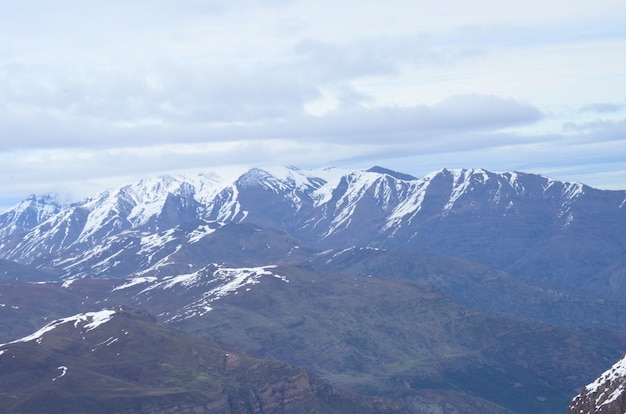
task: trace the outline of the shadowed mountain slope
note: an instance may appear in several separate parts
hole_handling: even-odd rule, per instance
[[[581,384],[594,376],[600,366],[609,362],[626,349],[626,334],[602,330],[560,327],[544,323],[489,316],[456,304],[424,282],[362,277],[330,276],[297,268],[278,268],[276,272],[288,278],[288,283],[272,277],[248,291],[225,297],[214,305],[214,309],[200,317],[176,321],[174,325],[194,334],[208,334],[260,356],[281,359],[306,368],[326,381],[359,393],[392,397],[409,404],[420,399],[427,390],[447,395],[445,401],[458,407],[461,401],[475,403],[474,409],[460,412],[486,412],[486,401],[517,413],[552,413],[563,409]]]
[[[14,283],[0,287],[6,301],[2,311],[6,328],[13,334],[8,341],[44,325],[46,315],[63,315],[100,309],[104,304],[123,304],[147,309],[162,321],[195,335],[209,335],[259,357],[275,359],[305,368],[328,383],[357,393],[391,398],[418,412],[435,409],[463,413],[549,413],[566,406],[581,385],[587,383],[621,354],[626,346],[625,333],[586,328],[564,327],[533,321],[490,316],[457,304],[426,281],[321,273],[299,266],[272,266],[236,268],[215,265],[177,276],[145,276],[126,279],[89,279],[41,284]],[[149,353],[158,351],[159,346],[143,348]]]
[[[80,314],[53,321],[40,330],[26,337],[0,346],[0,409],[6,413],[40,412],[55,413],[234,413],[401,413],[399,406],[391,401],[359,396],[335,389],[314,379],[305,370],[281,363],[254,358],[207,338],[190,337],[169,327],[157,324],[145,314],[122,310],[118,308]]]
[[[558,287],[532,284],[501,271],[476,263],[444,256],[419,254],[409,252],[368,248],[350,248],[341,250],[329,250],[313,256],[306,263],[319,271],[327,273],[337,273],[362,277],[373,276],[425,281],[435,287],[458,303],[491,314],[534,319],[561,325],[596,327],[615,329],[626,329],[626,303],[619,301],[607,301],[586,292],[564,286]]]

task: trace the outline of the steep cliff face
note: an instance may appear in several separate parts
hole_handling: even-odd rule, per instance
[[[574,398],[568,408],[568,414],[590,414],[594,413],[611,414],[622,414],[626,412],[626,356],[599,377],[595,381],[583,388],[580,394]]]

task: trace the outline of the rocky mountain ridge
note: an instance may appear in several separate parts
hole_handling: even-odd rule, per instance
[[[124,277],[131,273],[145,272],[156,264],[128,254],[134,247],[136,255],[165,258],[198,242],[217,228],[229,223],[246,223],[285,232],[300,243],[323,248],[341,248],[357,246],[399,249],[423,253],[441,254],[482,263],[534,282],[569,286],[592,292],[604,298],[615,298],[623,285],[621,271],[626,243],[626,192],[597,190],[578,183],[565,183],[537,175],[520,173],[494,173],[478,169],[437,171],[420,179],[376,167],[367,171],[351,171],[332,169],[305,171],[292,168],[268,170],[252,169],[230,182],[209,175],[166,177],[145,180],[105,192],[55,212],[52,205],[42,214],[28,220],[19,205],[0,215],[0,257],[37,267],[63,271],[63,278],[114,276]]]

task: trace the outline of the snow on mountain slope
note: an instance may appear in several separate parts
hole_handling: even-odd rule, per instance
[[[626,358],[622,358],[608,370],[603,373],[593,382],[584,387],[581,392],[573,399],[568,408],[568,414],[575,414],[610,413],[622,413],[626,412]]]
[[[318,188],[325,183],[333,179],[335,176],[344,174],[349,170],[343,170],[335,168],[331,168],[308,170],[302,170],[296,167],[290,166],[292,167],[279,167],[265,168],[264,170],[280,181],[287,184],[288,187],[294,189],[305,192]]]
[[[284,193],[289,197],[298,211],[303,207],[303,198],[309,199],[316,196],[311,196],[323,187],[331,185],[339,180],[341,176],[346,175],[350,171],[341,169],[331,168],[312,170],[301,170],[294,167],[287,167],[279,168],[276,167],[265,170],[268,173],[265,180],[274,182],[274,191],[278,194]]]
[[[396,232],[403,222],[410,224],[415,216],[419,213],[427,193],[427,190],[430,184],[431,176],[427,176],[422,180],[416,181],[407,189],[405,197],[393,208],[381,230],[382,234],[390,230],[391,236]]]
[[[341,239],[340,233],[351,233],[358,230],[365,224],[374,223],[376,228],[371,228],[367,240],[384,240],[390,237],[410,239],[416,235],[415,223],[434,219],[441,220],[452,214],[462,214],[474,211],[501,215],[514,214],[528,199],[535,203],[557,203],[561,208],[554,212],[554,219],[563,217],[577,199],[584,193],[582,184],[561,183],[536,175],[520,173],[494,173],[479,169],[442,169],[419,179],[409,177],[397,178],[395,174],[367,171],[356,171],[340,177],[338,181],[328,182],[312,194],[317,212],[309,227],[320,230],[320,238]]]
[[[133,301],[144,306],[153,300],[157,303],[169,303],[182,301],[175,314],[159,315],[169,323],[203,315],[212,310],[212,303],[224,297],[251,290],[253,285],[261,283],[261,278],[272,277],[288,283],[289,279],[277,273],[275,265],[247,268],[233,268],[212,264],[197,271],[171,277],[157,278],[139,276],[128,279],[122,284],[115,287],[112,291],[118,291],[141,288],[139,292],[133,293]]]
[[[197,220],[191,225],[174,227],[163,231],[143,231],[131,229],[106,237],[93,246],[53,259],[51,263],[56,269],[64,269],[64,278],[105,277],[125,277],[130,274],[161,274],[167,267],[173,263],[172,256],[180,251],[182,247],[197,243],[220,227],[220,223]]]
[[[299,170],[293,167],[268,169],[271,171],[254,168],[243,174],[219,193],[207,206],[204,218],[222,222],[239,222],[246,221],[268,227],[272,227],[284,230],[290,230],[301,226],[301,221],[307,218],[309,209],[313,203],[311,196],[314,191],[327,183],[326,177],[333,176],[326,170]]]
[[[321,238],[325,238],[340,230],[349,228],[352,223],[358,225],[363,220],[378,219],[387,215],[407,196],[408,190],[414,181],[399,180],[385,173],[366,171],[354,171],[329,182],[314,192],[312,196],[315,207],[318,211],[315,221],[309,224],[312,229],[321,229]]]
[[[26,199],[1,214],[0,215],[0,236],[28,231],[60,211],[61,206],[53,195],[46,195],[38,196],[33,194]]]
[[[224,181],[215,176],[199,175],[195,177],[167,176],[142,180],[135,184],[103,192],[59,212],[33,229],[14,245],[7,244],[0,253],[1,257],[13,258],[39,267],[68,250],[84,249],[103,240],[129,230],[156,231],[173,227],[182,222],[198,218],[221,222],[237,222],[248,221],[267,226],[275,226],[285,230],[296,229],[312,219],[312,209],[320,208],[327,212],[315,221],[330,222],[328,234],[347,221],[368,188],[376,183],[375,196],[383,206],[392,203],[403,186],[394,184],[395,179],[386,174],[371,172],[353,172],[331,168],[308,171],[288,167],[270,169],[272,173],[259,169],[251,169],[232,182]],[[339,196],[337,192],[343,185],[347,191]],[[329,209],[328,202],[336,205]],[[285,224],[287,218],[292,222]]]
[[[197,175],[199,176],[165,176],[148,179],[144,179],[133,185],[127,185],[112,191],[106,191],[81,205],[90,212],[79,241],[85,241],[105,228],[111,229],[110,233],[98,236],[106,236],[115,232],[119,229],[134,228],[145,226],[160,227],[159,219],[163,217],[168,201],[173,197],[180,200],[180,209],[191,208],[192,213],[197,214],[196,205],[199,201],[212,199],[223,184],[217,176]]]
[[[577,198],[584,194],[583,185],[578,183],[562,183],[536,175],[519,173],[494,173],[481,169],[463,169],[451,170],[443,169],[428,175],[421,180],[415,180],[407,191],[407,195],[393,210],[382,229],[383,234],[392,236],[401,228],[409,226],[415,220],[417,215],[421,214],[423,220],[433,217],[444,218],[451,214],[461,214],[473,211],[504,216],[512,214],[519,214],[521,205],[528,202],[524,199],[531,199],[534,203],[555,202],[561,206],[555,214],[554,219],[562,217],[571,207]],[[538,192],[538,185],[543,189]],[[406,237],[405,233],[400,237]]]
[[[486,210],[491,213],[495,211],[502,215],[514,213],[517,209],[516,202],[526,197],[548,200],[556,198],[562,207],[557,216],[561,216],[584,191],[581,184],[562,183],[532,174],[514,173],[494,173],[479,169],[460,169],[452,170],[442,169],[419,179],[398,179],[395,175],[377,172],[353,172],[340,178],[338,182],[330,182],[313,193],[315,205],[321,212],[312,227],[324,229],[320,238],[332,237],[341,230],[349,232],[351,227],[360,227],[364,220],[378,222],[377,232],[370,237],[393,237],[399,230],[409,228],[418,219],[428,220],[433,217],[442,218],[456,212]],[[412,235],[402,232],[397,236],[410,239]],[[543,186],[541,193],[535,188],[540,182]]]
[[[0,344],[0,355],[6,351],[2,348],[6,348],[9,345],[18,343],[35,341],[39,344],[43,341],[45,334],[64,324],[73,323],[74,327],[83,331],[88,332],[109,321],[116,312],[114,309],[104,309],[100,311],[81,313],[68,317],[54,320],[35,332],[27,336],[5,344]]]
[[[53,260],[57,261],[68,252],[72,252],[72,257],[77,252],[82,252],[95,246],[96,250],[109,247],[99,245],[105,240],[129,230],[156,231],[172,227],[186,220],[192,220],[197,217],[200,204],[196,199],[212,199],[223,184],[216,177],[203,175],[199,175],[195,177],[167,176],[142,180],[137,183],[102,192],[94,196],[60,211],[38,225],[12,245],[5,242],[0,255],[37,266],[43,266]]]
[[[563,277],[598,254],[591,245],[588,252],[572,254],[558,246],[579,243],[567,238],[613,240],[611,257],[622,254],[619,248],[624,232],[619,231],[626,209],[621,208],[626,192],[596,190],[578,183],[566,183],[537,175],[518,172],[496,173],[480,169],[441,169],[420,179],[378,167],[365,171],[334,169],[307,170],[286,167],[265,169],[254,168],[233,179],[223,179],[216,175],[168,176],[147,179],[95,195],[91,198],[58,211],[22,235],[9,225],[0,242],[0,258],[44,268],[62,268],[66,277],[123,277],[145,271],[160,273],[166,268],[181,272],[186,263],[175,263],[185,257],[188,246],[205,237],[211,223],[245,223],[286,233],[305,243],[323,248],[342,248],[359,245],[386,248],[398,248],[460,257],[521,274],[549,276],[549,271]],[[545,255],[573,257],[580,262],[570,268],[542,270],[519,261],[534,254],[540,262]],[[5,213],[2,217],[16,217],[17,208]],[[580,277],[593,271],[580,267]]]

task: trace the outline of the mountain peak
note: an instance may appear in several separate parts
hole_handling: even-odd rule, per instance
[[[273,177],[273,175],[266,171],[260,168],[251,168],[246,172],[239,177],[236,181],[237,185],[242,188],[250,188],[259,186],[264,181]]]
[[[44,195],[31,194],[25,199],[0,215],[0,236],[4,233],[19,233],[28,231],[59,212],[62,208],[55,195],[51,194],[42,194]]]

